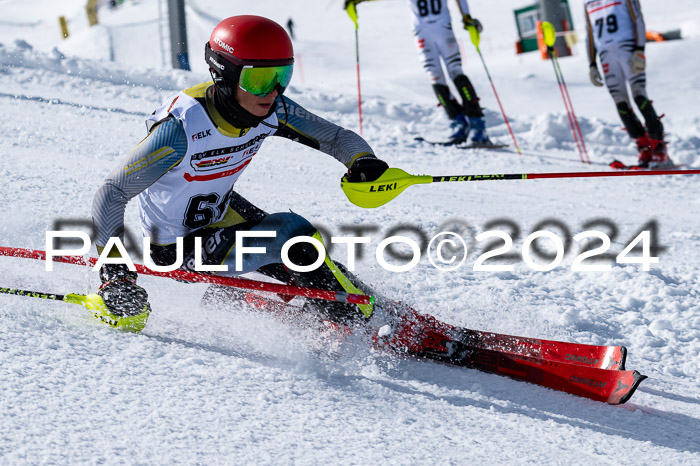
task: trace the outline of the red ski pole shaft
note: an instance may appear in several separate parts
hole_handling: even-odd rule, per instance
[[[452,182],[475,181],[523,180],[536,179],[569,178],[612,177],[654,176],[655,175],[695,175],[700,174],[700,169],[682,170],[672,170],[635,170],[613,171],[575,172],[543,173],[500,174],[463,175],[435,176],[432,177],[432,182]]]
[[[493,91],[503,117],[514,144],[515,149],[518,154],[522,156],[522,154],[513,131],[511,127],[507,116],[502,105],[500,98],[497,92],[496,88],[479,47],[477,46],[476,48],[481,61],[484,68]]]
[[[561,80],[561,82],[571,113],[578,135],[583,153],[585,156],[585,162],[591,164],[590,160],[585,143],[581,129],[576,115],[574,109],[572,100],[568,91],[568,87],[565,82],[561,68],[559,64],[558,59],[555,54],[554,61],[555,65]]]
[[[553,47],[548,47],[548,53],[553,66],[558,85],[565,108],[575,144],[580,157],[581,163],[585,162],[583,153],[575,127],[570,109],[569,101],[567,100],[563,83],[563,77],[559,68],[555,52]]]
[[[135,264],[137,272],[141,274],[163,277],[195,283],[210,283],[244,289],[275,293],[285,295],[357,304],[374,304],[374,296],[325,290],[264,282],[241,278],[203,274],[181,270],[176,270],[168,272],[160,272],[151,270],[140,264]],[[47,255],[45,251],[18,248],[0,247],[0,256],[47,260]],[[98,259],[93,257],[85,258],[78,256],[53,256],[52,261],[92,267],[97,263]]]
[[[362,136],[363,128],[362,108],[361,91],[360,66],[359,49],[359,42],[358,27],[355,30],[356,54],[357,83],[358,97],[358,103],[359,125],[359,132]]]

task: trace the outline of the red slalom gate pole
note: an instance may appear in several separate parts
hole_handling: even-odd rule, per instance
[[[136,269],[139,274],[170,278],[195,283],[207,283],[216,284],[238,288],[274,293],[282,295],[295,296],[356,304],[373,304],[375,300],[374,296],[325,290],[264,282],[241,278],[202,274],[181,270],[176,270],[168,272],[160,272],[149,269],[140,264],[135,264]],[[45,251],[20,248],[0,247],[0,256],[43,260],[47,260],[47,255]],[[78,256],[52,256],[51,261],[93,267],[99,259],[92,257],[85,258]]]

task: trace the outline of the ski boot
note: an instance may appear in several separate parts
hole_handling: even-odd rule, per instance
[[[639,155],[638,156],[638,162],[637,166],[644,168],[648,168],[650,163],[652,159],[652,141],[645,132],[642,136],[636,139],[636,142]]]
[[[488,146],[493,144],[487,135],[485,129],[485,125],[484,121],[482,117],[470,117],[469,119],[470,125],[473,131],[471,138],[471,143],[476,146]]]
[[[666,143],[663,139],[650,139],[652,149],[650,159],[648,163],[648,168],[670,168],[674,167],[674,163],[667,154]]]
[[[386,304],[387,315],[383,317],[385,325],[381,326],[372,337],[375,347],[401,354],[408,354],[419,357],[450,363],[457,363],[464,359],[465,355],[460,337],[462,336],[456,327],[442,322],[431,316],[421,314],[402,303],[395,302]]]
[[[470,126],[466,119],[464,114],[460,113],[454,118],[450,124],[450,128],[452,132],[448,139],[448,145],[460,144],[466,141],[468,137],[470,130]]]

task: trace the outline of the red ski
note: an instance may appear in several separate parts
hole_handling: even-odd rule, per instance
[[[610,370],[588,367],[519,355],[481,348],[467,347],[464,357],[459,361],[459,365],[476,368],[482,371],[501,375],[598,401],[613,404],[623,404],[632,396],[639,384],[646,377],[637,371],[615,370]]]
[[[624,370],[626,351],[624,346],[598,346],[521,337],[456,327],[441,322],[431,316],[422,315],[409,307],[393,316],[398,321],[381,328],[372,338],[378,347],[390,349],[396,353],[429,359],[452,365],[474,368],[482,371],[501,375],[579,396],[611,404],[624,404],[633,394],[638,386],[646,377],[638,372]],[[243,292],[238,297],[253,306],[281,316],[299,315],[304,312],[301,307],[248,292]],[[353,331],[351,327],[340,329],[343,335]]]
[[[483,331],[464,329],[465,332],[469,333],[473,336],[472,343],[475,347],[524,356],[577,365],[610,370],[624,370],[627,350],[624,346],[603,346],[582,344],[507,335]]]
[[[653,170],[677,170],[681,169],[686,165],[677,165],[672,162],[666,166],[660,167],[654,167],[652,168],[648,166],[638,165],[627,165],[617,160],[612,161],[609,165],[611,168],[619,170],[644,170],[648,171]]]
[[[470,367],[603,402],[614,404],[626,403],[645,376],[636,371],[612,370],[591,365],[590,355],[603,348],[607,356],[618,353],[620,359],[618,365],[624,364],[623,347],[595,347],[592,353],[590,345],[584,345],[508,336],[455,327],[439,321],[432,316],[422,315],[409,308],[408,312],[397,316],[400,320],[391,330],[382,328],[374,338],[377,345],[391,348],[397,352],[434,360],[452,365]],[[576,358],[589,358],[585,362]],[[571,362],[564,362],[568,356]]]

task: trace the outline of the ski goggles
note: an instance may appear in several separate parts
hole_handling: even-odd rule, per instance
[[[290,83],[293,71],[293,65],[289,65],[262,67],[254,66],[244,66],[242,67],[238,82],[239,87],[245,91],[259,97],[267,96],[279,87],[283,91]]]

